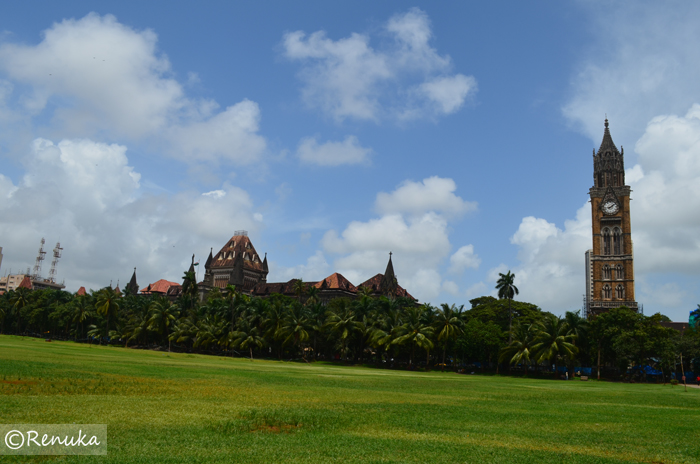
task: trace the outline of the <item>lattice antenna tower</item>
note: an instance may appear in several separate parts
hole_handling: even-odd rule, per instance
[[[43,249],[46,239],[42,238],[40,243],[40,247],[33,270],[33,279],[37,280],[41,278],[41,272],[42,262],[45,258],[46,253]]]
[[[60,242],[58,242],[53,250],[53,258],[49,274],[49,278],[50,282],[55,283],[56,272],[56,268],[59,258],[61,258],[61,253],[63,249],[60,245]]]

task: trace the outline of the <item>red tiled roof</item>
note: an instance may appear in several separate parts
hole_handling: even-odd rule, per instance
[[[86,290],[84,286],[81,286],[77,292],[76,293],[77,296],[81,296],[86,295]]]
[[[338,289],[356,293],[358,288],[356,287],[340,273],[335,273],[316,283],[310,284],[315,287],[321,289]]]
[[[260,271],[263,270],[263,263],[248,236],[242,235],[232,236],[217,254],[213,256],[211,263],[211,268],[222,268],[233,267],[235,259],[239,258],[243,260],[244,267]]]
[[[381,273],[376,275],[364,282],[358,286],[358,290],[362,287],[367,287],[371,289],[373,293],[379,293],[382,280],[384,276]],[[415,300],[404,288],[397,284],[397,296],[402,297],[406,297],[411,298]]]
[[[141,290],[141,294],[161,293],[163,294],[167,293],[168,289],[173,286],[180,286],[180,284],[173,282],[168,281],[164,279],[161,279],[156,282],[150,285],[146,288]]]
[[[18,286],[17,288],[27,288],[31,290],[32,289],[32,285],[31,280],[29,276],[25,276],[22,281]]]

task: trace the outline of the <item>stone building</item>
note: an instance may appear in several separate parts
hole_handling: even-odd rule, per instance
[[[234,285],[238,291],[251,296],[267,297],[273,294],[280,294],[292,297],[297,297],[295,285],[299,279],[293,279],[286,282],[267,282],[268,268],[267,255],[261,260],[246,231],[237,231],[215,256],[212,248],[205,264],[204,280],[198,284],[202,300],[214,288],[224,289],[229,284]],[[340,273],[334,273],[322,280],[303,283],[308,287],[318,288],[318,298],[322,304],[327,304],[330,300],[342,297],[355,298],[363,287],[369,288],[369,294],[400,296],[415,299],[403,288],[398,283],[394,270],[390,252],[388,265],[384,274],[378,274],[358,286],[354,285]]]
[[[213,288],[224,289],[228,284],[235,285],[238,290],[248,294],[257,284],[266,282],[268,271],[268,265],[266,255],[262,261],[248,236],[247,231],[236,231],[215,256],[212,248],[205,264],[205,272],[203,281],[199,285],[201,294],[205,294]]]
[[[633,244],[631,234],[630,209],[630,187],[625,184],[624,159],[624,150],[616,147],[610,134],[608,121],[606,118],[603,140],[597,152],[593,151],[594,173],[594,186],[589,190],[592,214],[592,248],[585,253],[586,273],[586,316],[592,317],[608,309],[625,306],[637,311],[639,306],[635,300],[633,256]]]

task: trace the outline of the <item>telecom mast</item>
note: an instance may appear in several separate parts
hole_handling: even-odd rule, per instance
[[[40,243],[40,247],[36,261],[33,271],[33,277],[32,275],[33,280],[37,280],[41,279],[41,270],[42,262],[45,258],[46,253],[43,249],[46,239],[42,238]]]
[[[56,246],[53,250],[53,258],[49,275],[49,281],[55,284],[56,268],[59,258],[61,258],[61,251],[63,250],[60,245],[60,242],[57,242]]]

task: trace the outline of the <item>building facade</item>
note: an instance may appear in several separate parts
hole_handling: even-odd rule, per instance
[[[586,268],[586,316],[591,317],[612,308],[625,306],[637,311],[638,307],[635,297],[633,255],[633,243],[631,233],[630,206],[630,187],[625,184],[624,159],[624,150],[618,150],[611,137],[608,120],[606,118],[603,140],[597,152],[593,151],[594,177],[594,185],[589,191],[592,215],[592,248],[586,252],[585,258]]]
[[[200,293],[205,294],[213,288],[223,289],[230,284],[235,286],[240,292],[250,293],[257,284],[266,282],[268,271],[268,265],[266,255],[262,261],[248,236],[247,231],[236,231],[215,256],[212,249],[205,264],[205,273],[204,278],[200,285]]]

